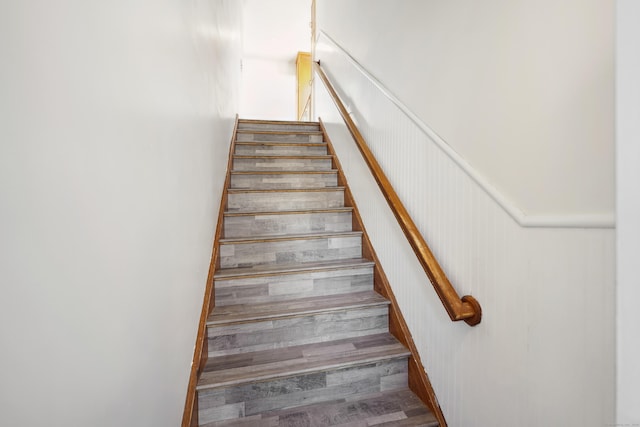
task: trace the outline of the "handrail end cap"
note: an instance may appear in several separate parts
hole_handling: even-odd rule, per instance
[[[469,304],[473,307],[474,315],[471,317],[463,319],[469,326],[474,326],[478,325],[481,321],[482,317],[482,309],[479,302],[471,295],[465,295],[460,299],[464,302]]]

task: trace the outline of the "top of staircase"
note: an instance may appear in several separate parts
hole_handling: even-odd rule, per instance
[[[272,120],[250,119],[239,119],[238,121],[239,123],[262,124],[279,124],[290,125],[318,125],[319,127],[319,122],[307,121],[298,121],[276,120]]]

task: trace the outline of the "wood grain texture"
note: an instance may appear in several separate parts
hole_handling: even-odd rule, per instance
[[[273,422],[273,417],[261,418],[275,411],[321,402],[331,402],[315,413],[331,411],[336,400],[352,401],[391,390],[406,390],[417,404],[408,411],[397,408],[386,413],[366,414],[366,425],[437,425],[434,415],[408,390],[411,352],[406,347],[406,336],[398,332],[396,311],[389,309],[390,300],[383,296],[385,288],[375,282],[380,274],[373,262],[363,259],[361,218],[353,219],[357,209],[349,207],[353,199],[337,169],[339,163],[332,148],[323,143],[323,160],[328,160],[336,181],[331,190],[302,188],[285,190],[273,188],[256,189],[261,178],[286,177],[298,181],[304,179],[301,175],[322,176],[329,171],[299,171],[289,163],[318,156],[253,154],[236,156],[236,151],[231,151],[212,259],[211,293],[205,304],[210,315],[206,322],[207,350],[198,347],[202,369],[196,370],[198,400],[191,405],[191,424],[217,423],[236,418],[242,422],[258,420],[257,426]],[[232,150],[244,139],[267,139],[259,143],[246,143],[247,147],[317,145],[324,140],[324,131],[245,131],[240,138],[237,120]],[[281,425],[295,425],[305,413],[287,414],[279,420]],[[234,189],[234,179],[255,178],[245,189]],[[259,169],[274,160],[286,163],[269,172]],[[368,241],[363,255],[371,259],[375,255]],[[391,408],[392,404],[388,396],[378,404]],[[224,299],[211,313],[217,295]],[[270,128],[283,128],[280,124],[272,122]],[[339,230],[315,230],[338,226]],[[243,171],[231,170],[238,165]]]
[[[206,321],[215,304],[214,281],[214,273],[218,262],[219,246],[219,241],[223,232],[223,214],[227,201],[227,188],[229,187],[230,173],[237,134],[239,118],[237,114],[232,134],[229,151],[227,167],[227,173],[223,188],[212,252],[205,289],[205,291],[196,340],[186,396],[181,427],[192,427],[198,425],[198,406],[196,396],[196,388],[199,376],[207,362],[208,352],[204,351],[206,347],[205,342],[207,338],[206,333]]]
[[[303,314],[278,318],[268,318],[262,321],[255,320],[248,323],[222,325],[208,328],[208,350],[210,358],[220,356],[284,348],[299,345],[315,343],[327,343],[335,340],[370,335],[388,333],[389,322],[387,304],[381,304],[377,306],[351,307],[340,310],[333,309],[328,312],[318,312],[311,314]]]
[[[332,426],[355,427],[362,427],[375,425],[384,427],[393,426],[411,426],[434,427],[438,425],[435,417],[424,409],[414,394],[409,389],[401,389],[390,392],[384,392],[353,398],[338,399],[330,403],[310,405],[290,409],[270,411],[265,413],[240,419],[221,421],[206,424],[202,427],[298,427],[303,426],[326,427]]]
[[[326,171],[331,169],[331,157],[326,155],[268,155],[264,154],[258,155],[243,155],[235,154],[233,166],[234,171],[285,171],[290,170],[305,171],[324,170]]]
[[[275,143],[253,142],[236,143],[236,154],[239,155],[326,155],[326,144],[322,143],[314,143],[316,144],[306,143],[302,144],[296,143]]]
[[[356,143],[364,159],[372,173],[400,226],[408,240],[425,272],[429,278],[436,292],[444,306],[451,320],[456,321],[463,320],[472,327],[479,324],[482,317],[481,307],[477,300],[468,294],[461,298],[455,290],[434,256],[402,202],[373,154],[368,147],[366,142],[356,126],[326,75],[318,63],[314,63],[314,69],[325,85]]]
[[[290,170],[286,171],[232,171],[230,184],[233,189],[278,189],[301,188],[316,188],[333,187],[337,186],[337,177],[335,171],[293,171]]]
[[[360,308],[370,306],[388,305],[389,301],[374,291],[370,290],[346,295],[334,295],[304,298],[264,303],[231,305],[216,307],[216,310],[207,318],[207,325],[212,326],[246,322],[258,320],[273,319],[316,313],[323,313],[350,308]]]
[[[287,408],[294,408],[316,403],[331,404],[338,400],[355,400],[371,394],[399,390],[407,390],[406,382],[407,366],[405,357],[395,358],[384,358],[378,361],[374,356],[369,363],[339,366],[328,366],[324,369],[301,373],[296,375],[234,384],[225,387],[201,390],[199,394],[200,420],[204,424],[211,422],[242,417],[248,418]],[[422,405],[424,412],[429,410]]]
[[[266,131],[245,130],[237,132],[237,141],[242,142],[296,142],[319,143],[323,142],[323,136],[321,132],[317,131]]]
[[[354,230],[362,231],[362,255],[374,261],[374,289],[390,301],[389,330],[399,341],[407,347],[411,353],[409,360],[409,388],[417,394],[424,403],[428,405],[441,427],[446,427],[447,423],[423,364],[416,346],[406,322],[402,314],[392,288],[378,258],[365,229],[355,201],[351,195],[348,183],[329,137],[324,129],[324,124],[320,118],[320,125],[325,135],[329,152],[334,155],[335,166],[338,171],[340,185],[345,186],[345,205],[353,208],[353,216]]]
[[[256,265],[273,264],[287,264],[297,262],[314,262],[326,260],[336,260],[350,258],[361,258],[361,232],[331,232],[302,235],[275,236],[228,239],[220,240],[220,268],[248,267]]]
[[[249,276],[239,276],[216,279],[215,297],[217,306],[281,301],[292,298],[301,298],[345,294],[373,289],[373,263],[359,267],[347,265],[342,268],[338,265],[328,269],[304,270],[296,272],[284,271],[279,274],[260,274]]]
[[[297,263],[293,264],[288,264],[256,266],[246,268],[226,269],[222,271],[218,270],[215,274],[216,280],[222,280],[243,277],[256,277],[289,274],[295,274],[301,272],[308,272],[338,270],[344,268],[359,268],[365,266],[370,266],[374,263],[367,259],[357,259],[335,260],[301,264]]]
[[[264,189],[260,190],[248,189],[228,189],[227,212],[239,212],[283,210],[334,208],[344,206],[344,187],[325,187],[290,189]]]
[[[232,385],[245,384],[335,369],[341,369],[393,359],[402,359],[408,355],[409,351],[390,334],[383,333],[358,337],[323,342],[289,346],[285,348],[281,348],[212,357],[202,373],[197,388],[201,390],[226,387]]]

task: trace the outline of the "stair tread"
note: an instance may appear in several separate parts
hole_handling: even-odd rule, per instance
[[[342,191],[346,190],[344,186],[335,186],[331,187],[320,187],[298,188],[290,188],[268,189],[262,189],[240,188],[228,188],[227,191],[229,193],[251,193],[282,192],[321,192]]]
[[[221,280],[239,277],[288,274],[287,273],[309,272],[311,271],[330,270],[343,269],[373,266],[374,262],[364,258],[354,258],[350,259],[313,262],[303,263],[281,264],[273,264],[259,265],[248,267],[221,269],[217,270],[215,274],[215,279]]]
[[[257,381],[264,381],[281,377],[287,377],[338,368],[345,368],[384,360],[408,357],[411,353],[389,333],[379,334],[290,347],[229,355],[209,358],[204,368],[197,386],[198,390],[223,387]]]
[[[233,175],[284,175],[307,174],[337,174],[338,171],[335,169],[330,169],[326,170],[274,170],[270,171],[264,170],[232,170],[229,172]]]
[[[351,308],[361,308],[382,305],[388,305],[389,301],[373,290],[367,291],[318,296],[261,303],[241,304],[234,305],[216,306],[207,319],[207,326],[215,326],[261,320],[298,316],[316,313],[329,312]]]
[[[410,426],[437,427],[438,423],[434,415],[409,388],[387,391],[353,398],[343,398],[328,402],[318,403],[293,408],[268,411],[244,418],[221,421],[205,424],[201,427],[276,427],[282,425],[296,425],[295,420],[304,420],[306,425],[318,427],[348,427],[377,425],[382,426]]]
[[[332,159],[333,155],[252,155],[238,154],[234,154],[234,159],[328,159]]]
[[[354,207],[336,207],[334,208],[317,208],[301,209],[279,210],[258,211],[254,210],[240,211],[226,211],[222,214],[225,216],[235,216],[274,215],[301,214],[323,213],[352,212]]]
[[[308,130],[273,130],[267,129],[263,130],[249,129],[238,129],[236,133],[253,134],[272,134],[295,135],[323,135],[323,132],[320,130],[306,131]]]
[[[299,234],[274,235],[231,238],[220,239],[219,244],[247,243],[267,241],[305,240],[308,239],[319,239],[335,237],[354,237],[363,235],[361,231],[343,231],[339,232],[319,232]]]
[[[305,147],[314,146],[327,146],[327,142],[305,142],[285,141],[279,142],[281,141],[237,141],[234,145],[261,146],[261,145],[268,146],[301,146]]]
[[[238,119],[238,123],[261,124],[271,124],[294,125],[319,125],[319,122],[309,121],[298,121],[276,120],[271,120],[249,119]]]

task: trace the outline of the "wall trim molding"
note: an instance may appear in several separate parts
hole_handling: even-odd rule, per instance
[[[347,58],[349,62],[387,98],[398,108],[452,160],[522,227],[543,228],[601,228],[606,229],[615,228],[615,213],[591,214],[527,214],[489,182],[487,178],[481,174],[474,168],[441,137],[415,114],[386,87],[375,77],[370,73],[340,45],[323,30],[319,30],[318,39],[325,39]],[[334,85],[339,89],[339,85]]]

